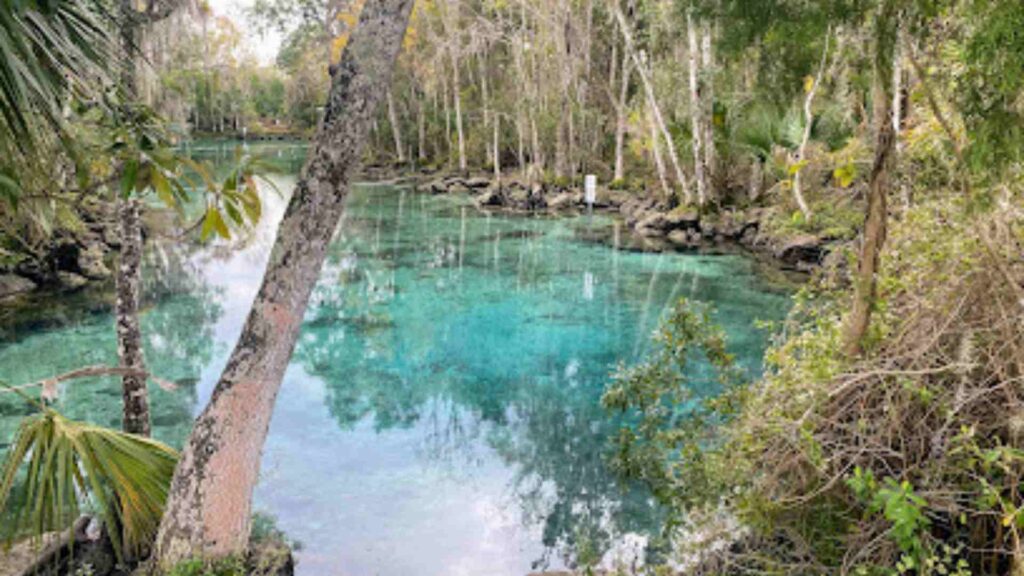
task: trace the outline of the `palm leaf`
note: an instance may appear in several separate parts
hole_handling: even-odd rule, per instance
[[[12,539],[27,532],[36,537],[48,532],[64,530],[77,518],[82,508],[94,509],[105,520],[117,554],[139,552],[152,541],[158,527],[178,455],[174,450],[156,441],[115,430],[70,420],[48,407],[26,419],[22,424],[0,475],[0,511],[9,518],[7,539]]]
[[[63,108],[71,96],[91,95],[109,79],[108,70],[118,57],[118,50],[99,12],[98,4],[73,0],[58,0],[45,2],[38,0],[6,1],[0,2],[0,139],[13,143],[18,152],[27,156],[45,142],[63,142],[66,136]]]

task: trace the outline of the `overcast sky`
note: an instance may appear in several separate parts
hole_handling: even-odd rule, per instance
[[[250,32],[243,34],[243,39],[249,50],[263,63],[269,64],[273,63],[283,38],[275,30],[262,35],[251,29]],[[236,22],[241,30],[249,30],[244,11],[253,4],[255,0],[208,0],[215,14],[227,16]]]

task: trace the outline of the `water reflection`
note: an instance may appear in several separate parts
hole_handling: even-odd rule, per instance
[[[780,318],[787,298],[766,288],[743,258],[629,252],[612,249],[624,241],[616,222],[597,215],[572,219],[514,218],[478,213],[465,199],[429,196],[378,186],[356,188],[316,289],[275,410],[256,496],[256,506],[275,515],[283,531],[306,544],[299,558],[299,574],[522,576],[534,568],[571,566],[617,555],[614,544],[632,538],[639,554],[649,554],[643,536],[657,529],[660,513],[641,489],[619,486],[603,464],[607,440],[620,425],[599,407],[599,397],[615,364],[641,356],[664,308],[681,295],[714,303],[741,364],[756,372],[766,336],[752,327],[754,320]],[[157,374],[182,384],[177,393],[152,392],[157,436],[179,445],[197,408],[205,402],[238,335],[260,281],[285,200],[269,192],[265,198],[263,222],[249,235],[184,252],[154,250],[146,271],[147,304],[143,317],[147,357]],[[89,363],[111,363],[116,359],[112,318],[104,311],[58,328],[16,330],[0,352],[0,377],[23,383]],[[118,383],[109,379],[71,385],[62,401],[70,415],[106,424],[120,423]],[[270,155],[285,173],[273,176],[285,195],[293,187],[303,150],[253,144],[251,151]],[[20,407],[0,396],[0,443],[12,437]],[[207,159],[226,163],[232,147],[196,150]]]
[[[533,558],[534,567],[572,565],[601,559],[623,535],[656,533],[661,515],[643,490],[619,486],[603,463],[607,441],[620,425],[600,408],[599,400],[609,372],[618,361],[639,358],[664,308],[681,295],[718,302],[721,320],[750,332],[754,317],[770,318],[782,309],[780,297],[755,290],[741,260],[619,253],[575,237],[600,233],[618,235],[616,224],[603,219],[568,221],[467,218],[467,207],[436,199],[383,190],[368,190],[353,199],[342,234],[330,253],[326,273],[316,290],[295,358],[307,373],[325,383],[324,402],[340,427],[350,430],[370,421],[375,432],[422,427],[424,452],[439,466],[470,469],[482,443],[514,473],[508,485],[523,525],[540,527],[543,551]],[[754,333],[739,339],[737,351],[748,366],[756,370],[764,336]]]

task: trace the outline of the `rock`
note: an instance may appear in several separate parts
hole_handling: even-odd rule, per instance
[[[701,220],[699,214],[694,211],[676,209],[671,211],[665,215],[665,225],[668,230],[695,230],[699,228],[701,224]]]
[[[417,186],[417,191],[425,193],[435,194],[442,194],[447,193],[448,187],[443,179],[436,179]]]
[[[82,275],[64,270],[58,270],[56,274],[56,278],[61,290],[68,291],[75,291],[84,287],[90,281]]]
[[[79,252],[77,262],[78,271],[87,278],[97,280],[105,279],[111,277],[111,272],[104,262],[104,252],[101,246],[97,244],[93,244],[86,247]]]
[[[464,186],[468,188],[476,190],[488,188],[491,184],[491,180],[487,178],[481,177],[472,177],[463,181]]]
[[[667,220],[665,214],[658,212],[652,212],[646,213],[639,220],[637,224],[637,229],[651,229],[661,231],[665,231],[667,228]]]
[[[576,205],[576,196],[572,193],[564,192],[555,196],[547,203],[549,209],[556,210],[560,210],[570,208]]]
[[[14,274],[0,274],[0,299],[5,298],[19,294],[30,292],[36,289],[37,284],[30,279]]]
[[[478,207],[496,207],[505,205],[505,196],[501,190],[491,189],[477,196],[474,201]]]
[[[700,245],[699,236],[695,239],[691,236],[691,233],[685,230],[674,230],[668,234],[667,239],[674,246],[680,248],[694,248]]]
[[[774,254],[776,258],[788,266],[800,269],[812,268],[820,265],[824,256],[823,240],[815,235],[806,234],[798,236],[787,241],[775,250]]]
[[[247,576],[294,576],[295,564],[292,552],[288,545],[276,540],[251,545],[246,562]]]

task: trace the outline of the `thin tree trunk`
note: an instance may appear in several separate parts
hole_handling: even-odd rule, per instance
[[[493,158],[492,165],[493,163],[494,179],[496,184],[500,184],[501,180],[501,165],[500,142],[500,135],[501,119],[499,115],[495,114],[491,118],[493,125],[493,141],[492,146]]]
[[[801,142],[795,159],[796,163],[795,172],[793,180],[793,195],[806,222],[811,222],[813,214],[803,195],[802,186],[802,180],[803,164],[806,159],[806,149],[809,143],[813,124],[813,104],[819,85],[823,78],[828,55],[831,35],[831,28],[826,32],[825,45],[822,55],[817,76],[811,79],[804,103],[804,120],[805,124]]]
[[[401,135],[401,130],[399,125],[397,112],[394,104],[391,89],[386,90],[386,97],[389,120],[391,127],[397,159],[399,163],[405,163],[405,155]]]
[[[115,279],[116,304],[115,309],[115,320],[119,365],[122,369],[135,370],[135,375],[127,372],[122,376],[122,405],[123,415],[122,426],[124,431],[148,437],[151,433],[151,419],[145,378],[137,374],[146,371],[139,315],[141,279],[142,240],[140,206],[137,200],[118,198],[116,206],[119,232],[121,242],[120,253]],[[126,60],[121,76],[122,88],[128,99],[135,99],[137,87],[135,55],[137,50],[138,36],[135,7],[131,0],[122,0],[120,6],[122,22],[120,30],[122,47]]]
[[[628,119],[628,97],[631,69],[628,51],[623,56],[621,70],[621,84],[616,105],[615,157],[614,162],[614,174],[613,179],[620,182],[625,179],[624,168],[624,158],[625,138]]]
[[[159,568],[166,569],[183,560],[196,557],[211,559],[240,554],[247,548],[250,530],[251,496],[258,477],[260,457],[278,391],[293,350],[309,297],[324,262],[326,251],[341,218],[351,178],[362,155],[369,128],[389,82],[415,0],[368,0],[333,78],[325,113],[304,169],[281,222],[263,281],[238,342],[203,413],[199,416],[179,461],[157,538],[154,557]]]
[[[555,147],[554,170],[556,178],[563,178],[566,174],[567,155],[566,152],[566,123],[567,109],[565,97],[563,93],[560,104],[560,110],[559,117],[556,128]]]
[[[703,107],[700,97],[699,78],[700,70],[700,52],[696,27],[694,22],[691,8],[687,13],[688,59],[688,72],[689,82],[692,149],[694,160],[694,176],[699,204],[703,206],[706,201],[706,182],[703,149],[703,131],[702,113]]]
[[[666,174],[666,170],[661,152],[657,125],[652,114],[648,114],[650,132],[652,153],[659,180],[663,193],[666,197],[670,196],[672,192]]]
[[[704,136],[702,142],[704,154],[706,192],[710,195],[714,194],[714,185],[716,174],[715,165],[716,159],[714,139],[714,68],[712,27],[709,23],[705,22],[702,28],[702,47],[701,52],[702,62],[701,66],[702,70],[703,99],[705,106],[702,114],[704,122]]]
[[[876,132],[875,156],[869,183],[868,203],[861,248],[854,279],[854,296],[851,311],[845,326],[843,345],[844,353],[850,357],[859,356],[863,351],[864,338],[868,331],[877,295],[877,275],[880,263],[880,256],[887,234],[887,201],[890,166],[894,148],[894,129],[890,108],[892,100],[892,53],[895,43],[895,9],[893,0],[885,0],[879,11],[876,22],[873,101]]]
[[[426,146],[426,130],[424,109],[424,105],[421,99],[417,98],[417,117],[418,139],[418,159],[421,161],[425,161],[427,157]]]
[[[126,432],[148,437],[151,433],[151,422],[145,376],[138,375],[146,370],[139,317],[139,310],[141,279],[142,239],[140,220],[140,202],[134,199],[120,199],[117,206],[121,242],[120,255],[115,281],[116,289],[116,328],[119,365],[122,369],[134,370],[134,374],[126,373],[122,376],[123,428]]]
[[[657,127],[665,141],[673,167],[684,194],[685,203],[692,203],[692,193],[687,179],[680,165],[673,137],[667,128],[658,105],[652,85],[647,75],[645,65],[635,49],[631,31],[623,13],[616,4],[612,8],[625,42],[625,49],[630,55],[634,63],[646,94]]]

